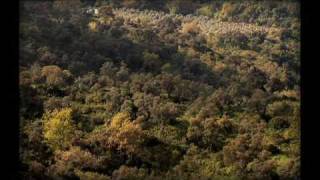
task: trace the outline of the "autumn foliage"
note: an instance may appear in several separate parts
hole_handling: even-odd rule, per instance
[[[177,180],[262,179],[300,179],[300,31],[299,3],[292,1],[209,1],[129,0],[65,1],[56,0],[52,1],[21,1],[19,69],[20,109],[20,141],[21,179],[141,180]]]

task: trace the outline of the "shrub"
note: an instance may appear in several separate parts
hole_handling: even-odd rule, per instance
[[[182,27],[181,32],[185,34],[187,33],[191,33],[195,34],[200,32],[200,29],[195,21],[190,21],[192,22],[187,22],[182,24]]]

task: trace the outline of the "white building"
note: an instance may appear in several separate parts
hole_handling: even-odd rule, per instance
[[[87,9],[86,12],[86,13],[91,15],[98,16],[99,14],[99,10],[97,8],[93,8],[91,7]]]
[[[98,16],[99,12],[100,11],[96,8],[94,8],[94,15]]]

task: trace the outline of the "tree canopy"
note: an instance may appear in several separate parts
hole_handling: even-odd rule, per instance
[[[300,32],[299,1],[222,1],[200,0],[195,1],[143,0],[98,0],[94,1],[76,0],[54,1],[21,1],[20,26],[20,83],[20,157],[23,168],[21,172],[22,179],[148,179],[152,180],[195,179],[207,180],[226,179],[300,179]]]

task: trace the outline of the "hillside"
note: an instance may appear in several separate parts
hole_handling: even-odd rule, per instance
[[[20,154],[22,166],[21,179],[152,179],[279,179],[300,179],[300,32],[299,3],[292,1],[154,1],[141,0],[110,1],[98,0],[94,2],[72,0],[68,1],[21,1],[20,36]]]

